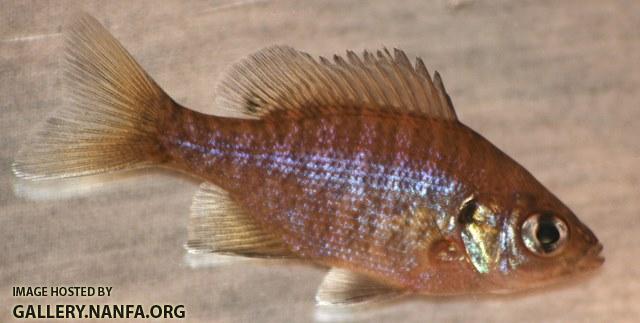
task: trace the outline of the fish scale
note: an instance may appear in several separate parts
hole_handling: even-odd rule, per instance
[[[419,57],[413,65],[404,51],[383,49],[358,55],[348,50],[345,57],[317,58],[284,45],[265,48],[236,63],[224,74],[216,88],[215,108],[243,116],[234,118],[202,114],[182,106],[169,97],[95,19],[82,15],[67,32],[66,82],[71,103],[53,114],[38,133],[25,144],[13,164],[14,175],[24,181],[44,181],[146,167],[162,167],[186,173],[203,181],[193,200],[189,217],[187,250],[191,253],[212,255],[224,261],[252,258],[298,259],[331,268],[315,296],[319,306],[366,304],[408,294],[440,295],[513,292],[541,287],[597,268],[603,263],[602,246],[591,231],[576,215],[523,167],[459,120],[439,74],[429,72]]]
[[[190,110],[176,107],[180,112],[172,112],[171,130],[167,131],[166,148],[174,161],[179,161],[184,169],[193,171],[197,165],[208,165],[197,170],[197,174],[226,190],[258,221],[263,223],[272,231],[281,231],[287,244],[300,255],[321,263],[348,262],[364,270],[379,273],[408,272],[413,268],[403,268],[405,264],[417,265],[418,253],[426,249],[423,242],[441,238],[443,232],[437,223],[446,223],[457,206],[448,201],[461,200],[468,195],[470,188],[449,179],[442,167],[451,164],[447,158],[434,159],[420,168],[419,164],[425,159],[424,153],[436,153],[435,149],[427,149],[431,130],[437,131],[437,127],[426,127],[418,131],[415,123],[424,123],[421,117],[364,112],[360,115],[332,115],[325,117],[292,119],[285,116],[261,120],[226,120],[210,116],[194,116]],[[191,143],[183,150],[186,130],[180,128],[184,123],[201,130],[192,132]],[[428,225],[411,220],[428,209],[433,218]],[[273,129],[264,123],[277,123],[280,132],[288,136],[276,136],[265,134],[265,129]],[[394,133],[396,137],[406,138],[402,144],[385,140],[386,133]],[[321,141],[316,140],[318,133],[331,133],[332,136]],[[242,138],[227,133],[243,129]],[[465,128],[461,127],[462,137],[473,135]],[[250,194],[246,194],[246,187],[255,187]],[[373,260],[370,256],[374,251],[379,256]],[[171,143],[182,142],[178,149]],[[439,122],[426,120],[427,124]],[[357,250],[358,257],[350,250]],[[361,143],[354,147],[353,142]],[[415,234],[421,230],[423,235]]]

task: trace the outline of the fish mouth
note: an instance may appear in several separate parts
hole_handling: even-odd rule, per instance
[[[601,254],[603,247],[602,243],[598,243],[592,247],[588,249],[579,265],[580,269],[594,269],[600,267],[604,263],[605,259]]]

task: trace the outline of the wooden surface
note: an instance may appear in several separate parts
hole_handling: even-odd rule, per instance
[[[411,55],[422,57],[429,68],[440,70],[462,121],[478,131],[520,162],[571,207],[595,232],[605,246],[606,265],[595,276],[577,283],[516,297],[484,297],[453,299],[417,299],[403,302],[374,315],[376,321],[399,322],[588,322],[629,322],[640,318],[640,90],[640,2],[587,0],[549,1],[406,1],[401,5],[391,1],[353,2],[268,2],[258,1],[220,2],[92,1],[84,2],[10,1],[0,2],[0,259],[0,322],[10,321],[11,308],[18,303],[37,303],[186,304],[188,321],[234,322],[239,321],[283,322],[314,320],[314,293],[324,274],[323,269],[301,265],[240,264],[217,268],[191,269],[183,262],[189,204],[198,184],[189,178],[153,171],[128,177],[82,195],[36,201],[16,197],[12,188],[11,161],[22,141],[47,114],[63,104],[60,77],[62,38],[60,32],[73,13],[82,10],[96,16],[178,102],[201,111],[215,112],[213,86],[225,67],[246,54],[269,44],[288,44],[315,54],[328,55],[348,49],[375,49],[382,45],[403,48]],[[113,294],[110,298],[20,299],[11,296],[11,285],[113,285]],[[64,196],[62,188],[53,191]]]

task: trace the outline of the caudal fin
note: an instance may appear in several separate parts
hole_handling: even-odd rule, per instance
[[[72,177],[147,166],[162,163],[162,154],[158,138],[157,120],[160,112],[173,106],[173,101],[143,70],[122,46],[97,20],[84,14],[70,27],[67,37],[65,83],[69,99],[67,105],[48,119],[39,133],[27,143],[19,153],[13,165],[14,174],[20,178],[36,180]]]

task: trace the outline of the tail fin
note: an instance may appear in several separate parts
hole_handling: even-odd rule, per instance
[[[69,104],[48,119],[42,130],[32,140],[27,142],[13,164],[13,170],[16,177],[35,180],[62,178],[94,174],[115,170],[128,169],[156,164],[163,160],[158,137],[157,120],[160,112],[174,104],[170,97],[149,77],[120,44],[99,22],[87,15],[82,15],[71,27],[67,35],[67,63],[65,75]]]

